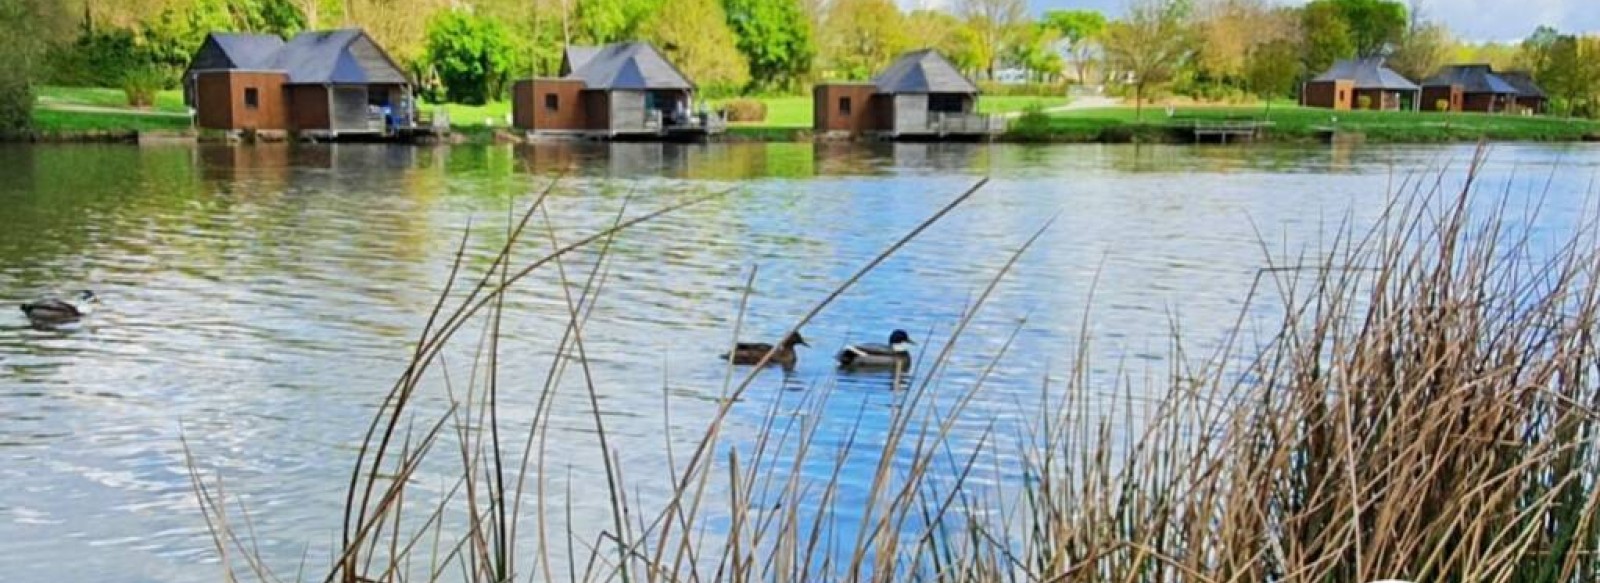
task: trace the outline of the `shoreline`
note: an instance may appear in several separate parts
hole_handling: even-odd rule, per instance
[[[1413,136],[1375,135],[1366,132],[1319,129],[1313,132],[1268,130],[1253,138],[1229,142],[1225,145],[1264,144],[1268,145],[1343,144],[1403,145],[1464,144],[1482,141],[1510,143],[1600,143],[1600,131],[1559,135],[1500,135],[1467,131],[1446,135]],[[1069,131],[1055,130],[1037,134],[1005,133],[986,140],[951,140],[947,143],[989,143],[1055,145],[1120,144],[1217,145],[1216,141],[1197,141],[1176,127],[1163,124],[1143,124],[1087,128]],[[38,131],[0,136],[0,144],[100,144],[211,143],[247,146],[258,142],[215,136],[193,130],[125,130]],[[727,133],[710,139],[710,143],[748,144],[755,143],[873,143],[879,140],[864,137],[844,138],[819,137],[808,128],[744,126],[731,128]],[[536,138],[522,138],[500,128],[467,127],[456,130],[447,138],[400,144],[423,146],[450,145],[489,145],[511,143],[550,143]],[[300,143],[293,139],[266,139],[258,143]]]

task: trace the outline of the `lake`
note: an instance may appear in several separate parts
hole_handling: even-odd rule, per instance
[[[619,234],[603,258],[604,286],[583,331],[602,424],[641,508],[660,501],[671,471],[664,445],[694,443],[722,393],[728,370],[717,357],[731,341],[747,277],[756,272],[742,324],[744,339],[772,340],[867,261],[980,178],[991,183],[848,291],[803,330],[810,343],[792,376],[767,370],[734,407],[724,445],[746,446],[770,411],[817,414],[818,449],[838,446],[851,426],[868,452],[904,392],[882,375],[836,375],[830,357],[846,342],[882,342],[895,327],[908,330],[930,357],[1013,251],[1053,215],[1058,219],[979,311],[933,389],[972,383],[1014,333],[1006,358],[955,426],[955,439],[1014,439],[1036,404],[1067,376],[1087,331],[1092,393],[1073,398],[1092,407],[1170,372],[1175,329],[1190,354],[1203,354],[1239,322],[1269,326],[1276,313],[1271,297],[1244,302],[1260,268],[1325,249],[1342,224],[1368,224],[1409,181],[1460,188],[1473,147],[1264,147],[767,144],[714,145],[542,144],[492,147],[254,147],[0,146],[0,296],[12,304],[89,287],[101,297],[100,309],[75,327],[34,330],[13,306],[0,314],[0,567],[12,581],[216,581],[221,569],[191,488],[182,436],[207,474],[224,478],[229,504],[244,502],[268,565],[290,577],[303,560],[318,579],[338,539],[345,490],[358,445],[381,400],[402,372],[445,282],[463,234],[470,232],[465,272],[475,279],[505,242],[507,227],[545,187],[553,237],[564,244],[604,229],[615,220],[718,192],[723,194]],[[1560,236],[1593,214],[1600,145],[1497,145],[1482,175],[1483,205],[1505,204],[1538,235]],[[502,415],[518,451],[570,312],[555,267],[540,270],[507,296],[500,342]],[[595,419],[581,373],[568,371],[552,403],[547,437],[547,502],[571,510],[573,529],[589,538],[609,525]],[[468,386],[482,325],[466,327],[445,359],[456,392]],[[552,245],[543,215],[536,215],[513,259],[526,264]],[[840,481],[844,501],[865,497],[873,460],[847,463]],[[602,255],[592,248],[569,256],[561,268],[580,287]],[[417,410],[436,417],[450,401],[442,377],[430,380]],[[421,492],[443,492],[452,474],[443,462],[414,478]],[[997,471],[971,487],[998,486],[1009,479]],[[828,463],[798,470],[826,479]]]

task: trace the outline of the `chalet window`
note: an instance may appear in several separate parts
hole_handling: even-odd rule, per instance
[[[559,94],[550,93],[545,95],[544,104],[545,109],[549,111],[555,111],[559,110]]]
[[[259,94],[257,88],[246,88],[244,92],[244,104],[247,109],[257,109],[259,106]]]
[[[852,114],[852,105],[850,97],[841,97],[839,101],[839,111],[841,115],[848,116]]]

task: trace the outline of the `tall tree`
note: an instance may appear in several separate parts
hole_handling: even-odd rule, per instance
[[[737,48],[734,34],[728,25],[726,14],[718,0],[674,0],[670,9],[659,9],[640,26],[640,36],[652,42],[687,75],[711,95],[730,93],[743,87],[750,79],[748,64]]]
[[[892,0],[833,0],[827,12],[822,33],[826,67],[832,76],[847,79],[865,79],[884,66],[899,53],[909,48],[911,43],[904,28],[905,18]]]
[[[461,11],[452,10],[439,12],[431,21],[427,30],[426,58],[443,83],[447,99],[452,102],[479,105],[498,97],[509,78],[514,51],[506,31],[499,21]]]
[[[1304,74],[1300,57],[1300,48],[1295,41],[1288,39],[1280,39],[1258,45],[1252,49],[1247,59],[1244,72],[1247,89],[1266,103],[1267,111],[1270,112],[1272,100],[1290,95],[1299,80]]]
[[[1066,44],[1066,49],[1071,60],[1079,84],[1087,83],[1087,73],[1092,65],[1097,40],[1107,25],[1107,19],[1103,13],[1093,10],[1052,10],[1044,13],[1041,23],[1059,33]]]
[[[1408,32],[1403,40],[1388,57],[1388,66],[1411,79],[1423,79],[1432,75],[1441,67],[1449,61],[1453,42],[1448,29],[1440,23],[1424,24]]]
[[[1292,17],[1281,10],[1270,6],[1263,0],[1204,0],[1196,6],[1194,32],[1198,38],[1195,65],[1200,73],[1215,81],[1230,82],[1244,77],[1250,55],[1257,47],[1267,43],[1297,37],[1299,32]]]
[[[976,35],[979,43],[989,49],[989,55],[984,64],[983,68],[988,78],[993,78],[999,56],[1006,53],[1015,40],[1025,16],[1025,0],[959,0],[958,10]]]
[[[1302,8],[1301,15],[1302,40],[1304,47],[1304,60],[1307,71],[1314,75],[1329,68],[1336,61],[1354,56],[1356,52],[1349,25],[1333,2],[1315,1]]]
[[[1013,62],[1025,69],[1031,80],[1046,82],[1060,76],[1063,71],[1065,64],[1056,48],[1062,39],[1060,33],[1053,28],[1037,24],[1033,26],[1023,26],[1008,54]]]
[[[793,88],[810,73],[812,63],[816,55],[816,46],[809,18],[799,0],[723,0],[728,22],[737,40],[738,48],[748,62],[753,86],[757,88]]]
[[[1573,35],[1560,35],[1550,42],[1543,59],[1543,67],[1535,71],[1536,78],[1551,96],[1559,110],[1569,115],[1595,117],[1600,115],[1600,37],[1581,37]]]
[[[661,5],[659,0],[573,0],[575,4],[574,14],[575,20],[573,35],[576,42],[592,44],[601,44],[633,39],[639,36],[643,23],[654,14]]]
[[[1188,32],[1184,22],[1188,6],[1180,0],[1134,0],[1125,19],[1111,23],[1106,29],[1103,42],[1109,64],[1116,70],[1129,76],[1133,88],[1136,107],[1136,118],[1142,118],[1142,107],[1145,96],[1152,90],[1171,81],[1175,72],[1190,59]]]
[[[975,36],[958,17],[944,10],[919,9],[911,11],[904,16],[902,29],[907,39],[916,39],[922,46],[937,49],[959,69],[968,74],[973,74],[983,67],[983,60],[988,52],[976,50],[977,41]]]
[[[1392,0],[1314,0],[1306,5],[1306,11],[1331,9],[1345,24],[1355,55],[1366,57],[1381,55],[1390,47],[1401,41],[1409,27],[1408,12],[1405,4]]]

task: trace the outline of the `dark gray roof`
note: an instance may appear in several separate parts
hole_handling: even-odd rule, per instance
[[[279,51],[274,60],[273,69],[287,71],[290,83],[301,84],[362,84],[383,83],[406,84],[410,82],[404,73],[363,31],[355,29],[305,32],[296,36]]]
[[[1349,80],[1353,82],[1354,89],[1365,90],[1418,91],[1421,87],[1384,65],[1384,60],[1380,58],[1364,58],[1338,61],[1327,71],[1315,78],[1314,82]]]
[[[1424,82],[1424,86],[1460,86],[1465,93],[1519,94],[1518,89],[1491,71],[1492,67],[1487,64],[1472,64],[1470,65],[1455,65],[1446,67],[1440,73]]]
[[[925,49],[902,55],[871,80],[880,93],[961,93],[974,94],[979,92],[979,88],[936,50]]]
[[[659,89],[693,90],[695,85],[648,42],[627,42],[595,47],[572,47],[568,49],[567,57],[573,69],[565,77],[584,81],[586,89],[611,90],[636,90]],[[581,62],[571,62],[575,55]]]
[[[1525,71],[1509,71],[1495,74],[1517,90],[1519,97],[1534,98],[1547,98],[1546,94],[1533,79],[1531,74]]]
[[[586,64],[600,51],[600,47],[582,46],[573,45],[566,48],[564,54],[564,63],[565,69],[562,74],[567,75],[576,70],[581,68]]]
[[[262,69],[270,66],[275,55],[284,45],[284,41],[276,35],[265,34],[213,33],[208,36],[229,60],[233,68],[246,69]]]

